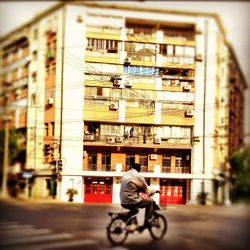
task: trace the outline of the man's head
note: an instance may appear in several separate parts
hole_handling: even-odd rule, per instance
[[[139,163],[138,163],[134,163],[132,166],[132,168],[138,171],[139,173],[141,169],[141,167]]]

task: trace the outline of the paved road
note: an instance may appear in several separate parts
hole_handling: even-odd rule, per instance
[[[165,237],[161,241],[155,242],[151,239],[149,232],[145,231],[141,234],[137,233],[130,235],[124,245],[119,247],[112,247],[106,238],[106,226],[109,220],[107,213],[109,211],[120,211],[120,206],[111,204],[109,205],[101,204],[76,204],[51,201],[23,201],[9,200],[7,201],[0,201],[0,207],[1,211],[0,216],[0,250],[13,249],[17,250],[22,249],[82,249],[86,250],[91,249],[103,250],[114,249],[119,250],[134,249],[138,250],[161,249],[173,250],[200,249],[217,250],[226,249],[248,249],[250,217],[249,218],[250,205],[239,204],[228,207],[212,206],[214,207],[198,206],[168,206],[166,210],[162,210],[168,221],[168,231]],[[143,221],[143,210],[139,215],[139,222]]]

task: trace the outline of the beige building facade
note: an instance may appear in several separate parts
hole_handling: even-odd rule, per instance
[[[208,203],[229,203],[228,183],[220,176],[227,171],[229,151],[229,110],[230,98],[229,91],[230,77],[229,59],[237,62],[226,39],[224,30],[218,16],[212,14],[171,11],[165,10],[92,3],[85,2],[81,4],[61,3],[36,17],[27,24],[12,32],[1,39],[1,60],[2,104],[6,104],[6,92],[10,93],[9,102],[15,109],[13,116],[13,127],[19,128],[23,120],[23,131],[26,136],[26,163],[22,170],[32,172],[32,177],[29,181],[30,196],[35,198],[53,196],[65,202],[68,198],[66,192],[69,187],[79,190],[74,200],[80,202],[119,203],[120,179],[135,161],[142,165],[142,173],[152,187],[162,190],[157,199],[160,204],[178,204],[197,203],[197,196],[202,192],[208,193]],[[243,76],[239,83],[245,88],[245,82]],[[21,78],[22,69],[27,74]],[[239,66],[236,71],[240,72]]]

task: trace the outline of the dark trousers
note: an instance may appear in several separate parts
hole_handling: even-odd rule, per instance
[[[144,208],[146,209],[145,214],[144,225],[145,223],[150,217],[153,210],[153,200],[151,199],[143,199],[143,200],[135,204],[131,204],[127,205],[123,204],[121,205],[122,207],[130,210],[134,210],[138,208]]]

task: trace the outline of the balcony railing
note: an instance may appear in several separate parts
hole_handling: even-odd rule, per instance
[[[88,164],[87,167],[87,171],[111,171],[111,165],[109,164],[102,165],[92,164]],[[114,170],[115,172],[115,167]]]
[[[87,25],[87,29],[86,32],[98,34],[106,34],[110,35],[111,34],[116,35],[120,35],[121,31],[120,28],[110,27],[99,27],[95,26]]]
[[[165,173],[176,173],[180,174],[187,173],[191,173],[191,168],[189,167],[177,167],[173,168],[173,171],[171,171],[171,167],[162,167],[162,171],[160,172]]]
[[[100,171],[107,172],[111,171],[115,172],[117,167],[116,164],[88,164],[86,170],[89,171]],[[190,174],[191,172],[191,168],[189,167],[173,167],[171,172],[171,167],[164,167],[164,165],[161,169],[161,173],[181,174]],[[154,168],[149,166],[145,166],[141,165],[141,172],[148,173],[152,173],[154,172]],[[118,171],[120,171],[125,172],[130,170],[132,168],[129,165],[117,164],[121,166]]]
[[[164,33],[164,39],[174,40],[189,41],[194,41],[194,32],[189,32],[169,30],[165,30]]]
[[[100,142],[110,144],[118,143],[127,144],[141,144],[150,145],[155,144],[155,139],[154,135],[144,136],[143,135],[130,137],[128,136],[124,136],[106,135],[86,134],[85,133],[84,141],[89,142]],[[158,143],[156,144],[163,145],[177,144],[180,145],[190,145],[191,143],[191,138],[164,138]]]

